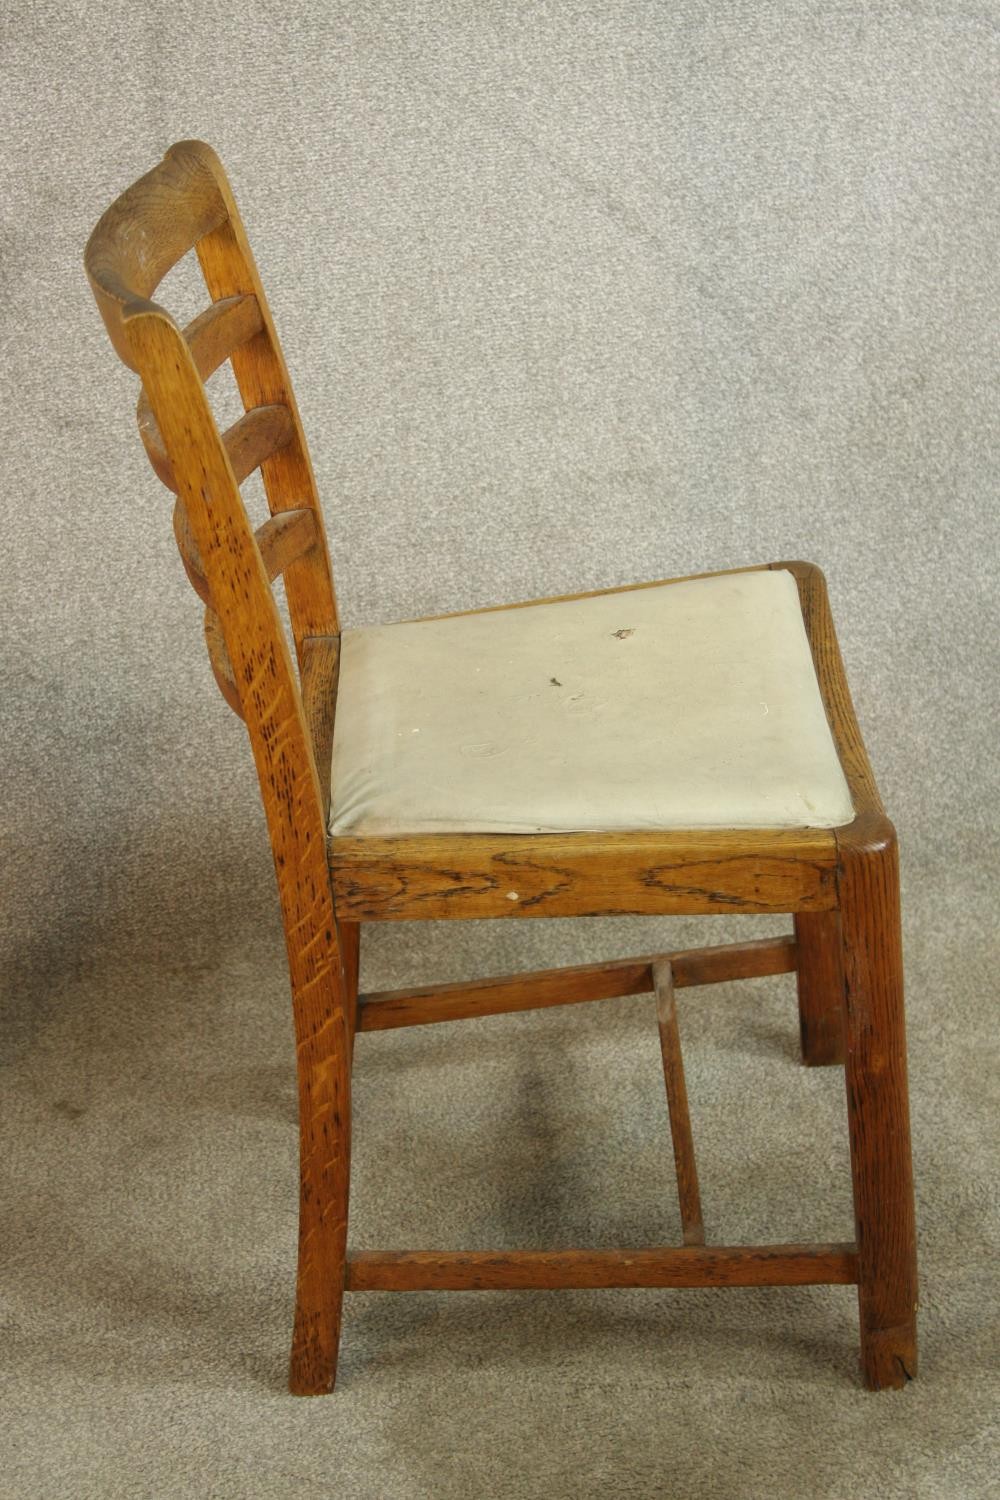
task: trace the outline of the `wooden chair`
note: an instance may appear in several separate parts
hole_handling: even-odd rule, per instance
[[[85,260],[91,286],[117,353],[141,377],[138,428],[156,473],[175,494],[174,533],[191,583],[204,602],[207,649],[221,693],[248,727],[270,833],[286,942],[297,1044],[301,1165],[298,1279],[290,1383],[297,1394],[334,1388],[343,1291],[857,1284],[863,1377],[869,1388],[899,1387],[916,1373],[916,1273],[895,834],[880,802],[850,700],[820,571],[808,564],[786,563],[341,634],[317,490],[288,374],[229,182],[207,145],[183,141],[106,210],[89,241]],[[353,1034],[655,991],[683,1227],[681,1247],[474,1252],[347,1251]],[[677,987],[796,971],[804,1062],[845,1064],[855,1220],[853,1242],[722,1247],[705,1243],[674,1002]],[[795,933],[775,939],[427,989],[358,995],[359,930],[364,921],[721,913],[792,913]],[[194,247],[212,304],[183,331],[151,297],[166,272]],[[247,411],[220,436],[205,391],[205,379],[229,359]],[[272,515],[253,531],[239,485],[260,466]],[[270,585],[283,575],[297,660],[290,655]]]

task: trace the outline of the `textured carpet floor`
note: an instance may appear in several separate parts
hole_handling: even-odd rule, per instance
[[[997,11],[956,4],[354,4],[9,5],[0,24],[5,583],[2,851],[0,1497],[131,1497],[726,1497],[959,1500],[996,1493],[996,593]],[[130,419],[135,381],[114,362],[79,269],[85,234],[115,193],[184,134],[210,139],[230,166],[299,389],[325,501],[345,620],[354,623],[797,555],[823,564],[872,757],[901,836],[922,1288],[920,1380],[877,1398],[860,1390],[851,1289],[359,1297],[349,1300],[341,1385],[334,1399],[298,1403],[284,1393],[295,1234],[294,1076],[287,988],[266,841],[242,730],[215,694],[201,648],[197,609],[173,550],[167,498],[148,471]],[[678,1234],[651,1000],[642,998],[359,1040],[353,1241],[357,1245],[644,1244]],[[851,1233],[842,1074],[798,1067],[793,984],[788,977],[680,995],[706,1217],[713,1239],[840,1238]],[[781,922],[637,921],[376,927],[367,935],[362,977],[368,988],[534,967],[777,930]],[[180,271],[165,292],[195,311],[194,282]]]

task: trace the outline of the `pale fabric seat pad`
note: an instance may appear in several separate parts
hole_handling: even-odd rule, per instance
[[[840,826],[853,819],[853,808],[820,696],[793,575],[779,570],[730,574],[555,603],[347,631],[343,635],[332,769],[331,832],[336,835],[390,835],[426,832],[552,832],[737,827]]]

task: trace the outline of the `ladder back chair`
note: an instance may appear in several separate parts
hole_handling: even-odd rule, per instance
[[[916,1374],[916,1270],[895,833],[881,804],[851,703],[820,571],[792,561],[341,633],[315,480],[283,355],[226,173],[208,145],[182,141],[106,210],[85,249],[89,280],[115,350],[141,380],[138,429],[157,475],[175,493],[174,530],[186,572],[203,603],[208,657],[222,694],[247,726],[269,828],[287,950],[296,1038],[300,1134],[299,1252],[290,1380],[294,1393],[325,1393],[335,1385],[343,1291],[856,1284],[863,1380],[871,1388],[899,1387]],[[472,1252],[347,1250],[353,1040],[355,1033],[654,992],[684,1241],[664,1248]],[[845,1066],[855,1224],[852,1240],[823,1244],[715,1245],[706,1240],[677,1027],[677,988],[795,971],[804,1062]],[[359,929],[364,921],[738,913],[790,913],[794,931],[779,938],[410,991],[358,994]],[[166,272],[194,248],[211,304],[183,330],[152,297]],[[246,414],[220,434],[205,389],[207,377],[230,360]],[[271,516],[254,531],[245,510],[240,484],[260,467]],[[283,576],[295,652],[290,652],[270,585]]]

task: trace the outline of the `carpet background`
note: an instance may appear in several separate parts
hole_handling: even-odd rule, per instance
[[[317,3],[15,4],[0,19],[5,593],[2,1004],[2,1496],[648,1497],[975,1496],[995,1493],[996,1308],[996,595],[997,7],[954,3],[876,4]],[[876,1399],[859,1388],[850,1290],[366,1297],[349,1300],[341,1387],[333,1400],[298,1403],[283,1393],[292,1290],[296,1180],[292,1033],[269,855],[243,730],[217,697],[201,647],[198,610],[172,546],[168,496],[149,471],[130,417],[136,382],[113,358],[80,270],[85,236],[113,196],[185,134],[209,139],[227,162],[262,268],[312,441],[346,624],[795,556],[823,565],[869,749],[901,838],[923,1305],[920,1382]],[[358,1047],[353,1239],[359,1245],[638,1244],[678,1232],[651,1000],[363,1038]],[[851,1224],[841,1074],[796,1067],[794,990],[788,977],[680,997],[707,1221],[715,1238],[841,1238]],[[784,922],[714,920],[376,926],[367,935],[362,982],[370,988],[576,961],[782,929]],[[163,292],[182,315],[198,309],[194,280],[179,270]]]

